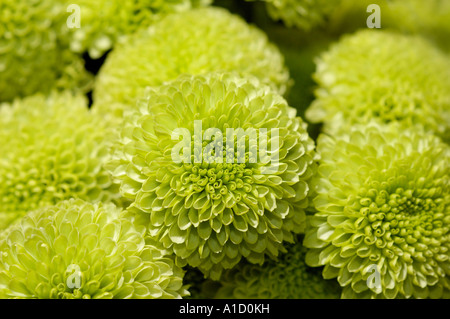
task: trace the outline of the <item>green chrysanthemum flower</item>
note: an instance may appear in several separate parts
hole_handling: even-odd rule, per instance
[[[84,68],[83,60],[69,50],[66,40],[60,33],[61,26],[65,23],[67,13],[63,7],[50,1],[35,1],[13,0],[0,1],[0,101],[9,101],[16,97],[27,96],[39,92],[48,93],[52,88],[88,90],[91,82],[91,77]]]
[[[296,27],[308,31],[313,28],[324,24],[327,17],[342,0],[265,0],[267,9],[267,11],[272,19],[277,20],[282,20],[285,25],[289,27]],[[254,0],[246,0],[249,1],[256,1]]]
[[[109,55],[97,78],[94,93],[94,104],[107,113],[111,112],[110,106],[117,103],[134,106],[137,99],[143,97],[146,86],[157,86],[166,81],[173,80],[182,74],[205,74],[210,72],[223,71],[239,72],[243,74],[249,74],[257,77],[264,83],[272,86],[277,89],[280,93],[284,93],[289,80],[289,75],[281,54],[275,46],[269,43],[265,34],[256,28],[247,24],[243,19],[220,8],[203,8],[179,14],[170,15],[149,29],[129,37]],[[122,116],[122,110],[118,107],[118,115]]]
[[[110,174],[102,167],[108,155],[109,143],[114,135],[112,130],[101,119],[90,114],[84,97],[64,92],[48,96],[35,95],[0,106],[0,229],[4,228],[31,210],[57,202],[61,200],[76,197],[89,201],[108,201],[120,197],[117,184],[113,183]]]
[[[144,237],[145,227],[135,227],[130,219],[118,208],[111,204],[90,204],[80,200],[68,200],[53,206],[46,207],[29,213],[20,223],[7,229],[0,240],[0,298],[80,299],[101,298],[179,298],[187,293],[182,282],[184,271],[176,266],[172,257],[167,256],[157,247],[145,243]]]
[[[450,59],[430,43],[419,37],[412,37],[385,31],[364,30],[344,38],[321,56],[317,63],[315,78],[319,85],[316,94],[317,98],[306,112],[306,117],[313,122],[325,122],[325,131],[333,133],[342,126],[350,126],[355,123],[365,123],[376,117],[383,122],[402,121],[409,125],[419,123],[445,139],[450,141]]]
[[[83,0],[56,0],[65,3],[67,7],[71,4],[77,4],[80,10],[80,28],[74,28],[71,37],[71,47],[74,52],[83,52],[87,50],[92,58],[98,58],[108,50],[112,48],[115,43],[120,36],[134,33],[140,28],[150,25],[165,15],[171,13],[185,11],[197,7],[209,4],[212,0],[173,0],[169,1],[151,0],[137,0],[117,1],[103,0],[99,1]],[[76,9],[72,9],[75,14]]]
[[[214,279],[218,279],[223,269],[232,268],[244,257],[252,263],[262,263],[266,255],[275,259],[285,241],[292,242],[295,234],[303,231],[305,215],[304,210],[308,205],[308,182],[314,171],[314,143],[307,134],[306,125],[287,104],[281,96],[261,84],[254,78],[248,80],[229,75],[214,74],[207,76],[185,76],[150,91],[147,100],[125,121],[121,139],[110,166],[114,176],[121,180],[121,194],[134,202],[130,208],[148,215],[150,235],[176,254],[178,265],[189,264]],[[234,138],[222,143],[221,135],[225,140],[227,128],[247,130],[248,136],[239,137],[240,146],[246,138],[245,149],[233,147]],[[222,131],[222,135],[214,133],[216,139],[214,152],[207,151],[208,132],[215,129]],[[172,140],[172,134],[181,129],[184,141]],[[178,158],[177,150],[181,142],[183,146],[183,158]],[[261,151],[266,145],[268,157],[261,157]],[[256,137],[259,141],[260,152],[255,149]]]
[[[317,212],[308,221],[304,245],[312,249],[307,252],[306,263],[311,266],[325,266],[323,273],[324,279],[336,278],[343,288],[343,298],[385,297],[446,298],[450,298],[450,174],[450,148],[438,138],[419,127],[403,127],[397,123],[379,125],[374,122],[364,125],[356,125],[336,138],[321,134],[318,141],[318,152],[321,156],[319,168],[313,183],[317,195],[313,201]]]
[[[225,299],[233,298],[240,299],[339,299],[341,292],[341,288],[335,281],[325,280],[323,279],[319,269],[310,268],[306,266],[305,261],[306,248],[298,243],[286,246],[287,252],[280,256],[277,261],[267,261],[263,266],[246,264],[241,264],[231,270],[225,272],[221,281],[222,285],[214,298]]]

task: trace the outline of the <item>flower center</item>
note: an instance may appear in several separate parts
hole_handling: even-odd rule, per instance
[[[231,193],[236,194],[239,200],[240,193],[249,193],[252,189],[253,180],[252,175],[256,174],[257,167],[256,163],[250,163],[249,158],[249,151],[245,152],[243,163],[239,163],[237,159],[241,156],[239,149],[232,151],[227,147],[226,138],[224,137],[223,142],[216,143],[223,153],[216,156],[216,148],[211,148],[207,155],[204,153],[211,141],[202,141],[202,153],[198,154],[195,149],[196,137],[193,135],[191,146],[191,163],[183,163],[184,172],[180,179],[183,186],[183,192],[187,189],[197,193],[205,191],[209,194],[212,200],[219,200]],[[222,163],[215,160],[220,156]],[[248,150],[248,142],[247,144],[245,150]],[[215,141],[213,136],[212,141]]]
[[[444,215],[442,211],[443,203],[442,190],[438,188],[420,189],[407,189],[400,187],[385,187],[389,183],[383,183],[377,188],[361,189],[359,200],[360,212],[365,218],[363,231],[365,235],[364,242],[368,245],[374,245],[382,250],[387,257],[394,258],[395,245],[407,253],[401,257],[406,261],[412,256],[424,261],[424,256],[431,257],[436,249],[435,244],[440,242],[435,239],[445,234]],[[378,260],[380,256],[373,255],[371,259]]]

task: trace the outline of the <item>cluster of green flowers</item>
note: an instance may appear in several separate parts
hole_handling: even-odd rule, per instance
[[[81,54],[87,52],[94,59],[101,57],[105,52],[111,49],[121,36],[134,32],[139,28],[151,25],[169,13],[184,11],[209,4],[210,0],[175,0],[170,1],[148,0],[117,1],[57,0],[30,1],[26,0],[5,0],[0,3],[0,102],[9,101],[16,97],[23,97],[39,92],[48,93],[55,88],[63,90],[68,89],[86,92],[92,87],[92,75],[85,70]]]
[[[83,60],[79,56],[67,49],[68,41],[62,36],[65,32],[60,30],[65,22],[64,7],[56,1],[33,1],[31,5],[29,0],[5,0],[0,3],[0,102],[9,101],[16,97],[21,97],[40,92],[47,93],[55,88],[62,89],[76,89],[83,92],[88,89],[92,81],[90,74],[84,69]]]
[[[450,56],[422,35],[447,31],[449,7],[430,1],[442,10],[434,23],[425,9],[419,21],[430,28],[422,32],[401,33],[391,20],[391,30],[360,30],[342,37],[315,58],[315,96],[304,116],[311,122],[324,124],[315,140],[306,123],[286,98],[293,84],[281,50],[271,42],[265,32],[224,8],[210,6],[211,0],[57,1],[4,0],[0,5],[0,232],[0,298],[321,298],[450,298]],[[333,20],[333,10],[342,5],[341,15],[353,0],[318,1],[266,0],[269,16],[306,33]],[[104,57],[94,77],[82,63]],[[402,7],[398,1],[392,1],[389,16]],[[78,19],[81,26],[70,28],[67,19]]]
[[[447,55],[419,36],[406,35],[391,31],[363,30],[344,37],[318,58],[314,77],[318,84],[315,100],[305,114],[310,121],[324,123],[323,132],[317,140],[317,151],[320,157],[318,172],[312,180],[314,212],[308,220],[304,244],[308,249],[305,262],[312,267],[324,266],[323,277],[327,279],[336,278],[343,289],[342,298],[450,298],[450,173],[450,149],[449,145],[450,111],[450,60]]]

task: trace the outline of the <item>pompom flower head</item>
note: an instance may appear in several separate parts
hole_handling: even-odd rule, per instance
[[[382,125],[372,122],[365,125],[355,125],[335,138],[324,134],[319,137],[317,150],[321,157],[319,168],[312,184],[317,195],[313,201],[317,211],[308,221],[304,245],[309,248],[306,261],[309,266],[324,266],[323,275],[325,279],[336,278],[343,288],[343,298],[450,298],[450,261],[449,257],[450,243],[450,148],[438,138],[419,127],[404,127],[397,123]]]
[[[408,36],[386,31],[363,30],[352,35],[346,36],[318,59],[316,72],[314,76],[319,85],[316,94],[317,98],[306,112],[306,117],[313,122],[325,122],[325,131],[334,133],[342,126],[350,126],[356,123],[365,123],[375,118],[387,123],[393,121],[401,121],[408,125],[420,124],[446,140],[450,140],[450,61],[446,55],[422,38],[415,36]]]
[[[314,144],[307,134],[306,125],[282,97],[262,84],[255,78],[245,79],[229,74],[212,74],[205,76],[182,76],[176,80],[149,91],[148,98],[140,103],[139,108],[125,120],[120,143],[116,144],[113,159],[108,165],[115,177],[121,181],[121,194],[132,201],[130,210],[147,214],[150,236],[176,254],[178,265],[197,267],[206,275],[218,279],[223,269],[232,268],[243,257],[253,263],[262,263],[266,255],[273,258],[282,250],[285,241],[292,242],[295,234],[304,231],[305,209],[308,205],[308,182],[314,171]],[[265,148],[267,157],[260,155]],[[240,135],[245,130],[247,135]]]
[[[81,53],[87,51],[91,57],[95,59],[100,57],[108,50],[112,48],[120,36],[133,33],[140,28],[150,25],[169,13],[185,11],[195,7],[207,5],[212,1],[208,0],[178,0],[164,1],[146,0],[142,1],[138,0],[117,1],[103,0],[92,1],[90,0],[81,0],[73,1],[64,0],[63,2],[74,14],[78,14],[77,10],[79,7],[80,22],[79,27],[71,28],[71,49],[75,52]],[[78,7],[70,7],[68,6],[75,3]]]
[[[79,200],[72,199],[31,212],[18,223],[5,230],[0,241],[0,298],[78,299],[105,298],[179,298],[187,293],[182,282],[184,271],[174,264],[173,258],[164,255],[164,251],[152,245],[146,244],[144,238],[145,228],[136,226],[132,222],[121,210],[112,204],[92,204]]]
[[[286,245],[287,252],[280,255],[277,261],[270,260],[262,265],[253,265],[246,263],[242,263],[231,270],[227,270],[224,274],[221,280],[221,286],[214,297],[221,299],[228,299],[232,298],[241,299],[339,299],[341,292],[340,286],[334,281],[323,279],[320,270],[312,268],[306,266],[305,261],[306,248],[299,243]]]
[[[90,201],[109,201],[119,198],[118,185],[114,184],[110,175],[103,167],[108,153],[108,144],[113,136],[112,131],[101,119],[90,114],[84,96],[64,92],[51,94],[48,98],[39,94],[15,101],[10,104],[4,103],[0,108],[0,230],[17,220],[29,211],[39,207],[54,204],[61,200],[75,197]]]
[[[125,109],[127,105],[135,106],[136,99],[143,97],[146,86],[157,86],[166,81],[173,80],[182,74],[198,75],[218,71],[229,71],[256,76],[264,83],[272,86],[281,93],[285,92],[289,79],[289,74],[281,54],[277,48],[269,42],[265,34],[255,27],[248,25],[243,19],[220,8],[204,8],[177,14],[169,15],[149,29],[127,38],[111,52],[101,69],[95,84],[94,97],[95,108],[99,106],[103,112],[110,113],[113,106],[123,103]],[[119,106],[117,115],[122,116],[122,110]]]
[[[0,2],[0,19],[1,23],[0,38],[0,102],[9,101],[17,97],[27,96],[39,92],[47,93],[54,88],[87,90],[91,83],[91,77],[84,68],[83,60],[75,54],[70,51],[67,41],[60,31],[67,17],[67,13],[64,6],[56,1],[34,1],[31,6],[30,1],[20,0],[5,0]]]

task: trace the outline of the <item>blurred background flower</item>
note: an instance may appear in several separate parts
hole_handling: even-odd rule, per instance
[[[0,105],[0,230],[15,222],[29,211],[70,198],[80,198],[91,202],[119,200],[118,184],[114,184],[110,175],[103,167],[108,155],[108,148],[114,136],[113,131],[100,117],[93,116],[89,111],[86,98],[81,95],[74,95],[69,92],[55,92],[47,97],[39,94]]]
[[[404,122],[410,126],[418,123],[450,142],[450,58],[423,38],[416,36],[409,36],[387,31],[362,30],[354,34],[346,36],[328,50],[319,56],[314,77],[319,86],[316,90],[316,98],[306,113],[306,117],[313,122],[324,122],[324,132],[334,133],[343,127],[350,127],[357,123],[366,123],[375,118],[385,122]]]
[[[75,52],[81,53],[88,52],[89,56],[94,59],[100,58],[104,53],[113,48],[116,42],[121,36],[131,34],[142,28],[148,27],[168,14],[185,11],[210,4],[211,0],[172,0],[168,1],[154,0],[133,0],[121,1],[99,0],[95,1],[85,0],[52,0],[56,2],[64,3],[66,7],[72,4],[76,4],[80,9],[80,28],[73,28],[70,32],[70,48]]]
[[[56,88],[63,90],[68,89],[85,93],[89,90],[92,83],[92,76],[85,70],[83,59],[68,49],[69,42],[67,38],[62,35],[62,27],[65,23],[66,17],[61,13],[66,11],[64,5],[58,1],[51,1],[5,0],[0,3],[0,102],[10,101],[16,97],[22,97],[39,92],[46,94]]]
[[[262,83],[271,86],[282,94],[286,92],[289,84],[289,73],[284,64],[282,55],[274,45],[270,43],[264,33],[253,26],[249,25],[240,17],[220,8],[207,8],[194,10],[168,16],[152,27],[125,39],[107,58],[96,79],[94,94],[94,108],[100,108],[100,112],[106,113],[113,112],[118,116],[122,116],[122,109],[114,109],[114,103],[121,103],[125,109],[135,106],[137,99],[143,98],[146,86],[157,86],[167,81],[176,79],[179,75],[186,74],[196,75],[219,71],[224,72],[231,71],[258,77]]]
[[[277,260],[268,260],[262,265],[254,265],[246,263],[242,263],[233,269],[225,272],[213,297],[220,299],[340,299],[341,288],[335,281],[322,279],[321,269],[310,268],[305,263],[305,255],[307,250],[300,241],[295,243],[286,245],[287,251],[279,256]],[[207,285],[213,286],[213,283],[207,283],[204,290],[207,291]]]

